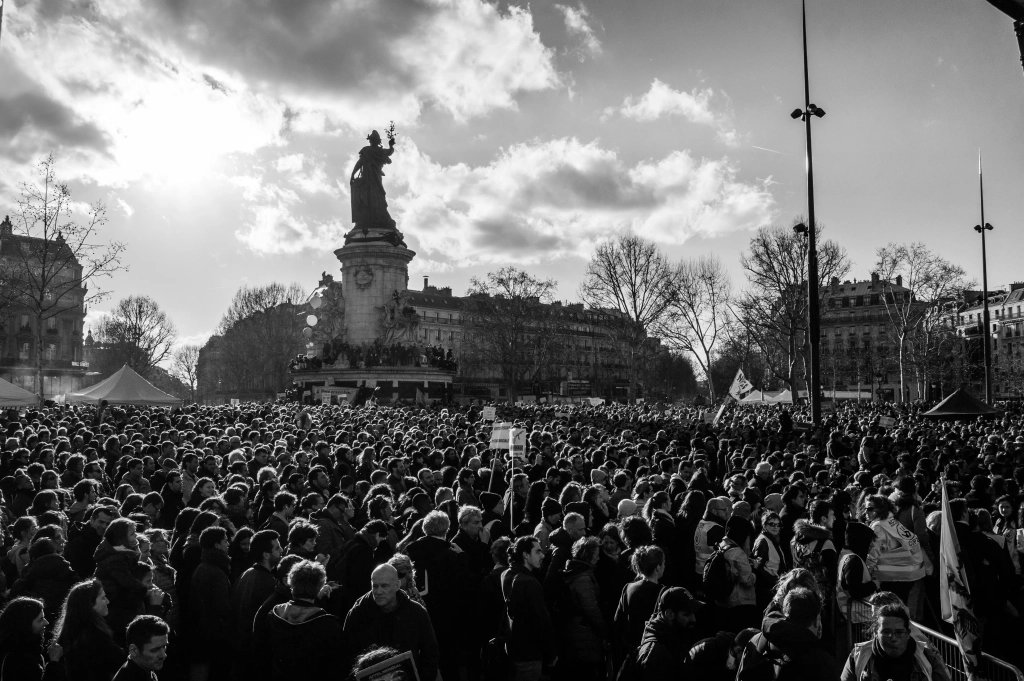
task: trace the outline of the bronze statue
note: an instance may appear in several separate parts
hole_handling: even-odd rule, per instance
[[[388,231],[397,229],[395,221],[390,216],[382,179],[384,175],[383,166],[392,162],[390,158],[394,152],[395,138],[393,123],[388,132],[389,148],[384,150],[379,132],[375,130],[366,138],[371,143],[359,150],[359,159],[354,166],[350,180],[352,219],[358,229],[362,229],[364,233],[371,229]]]

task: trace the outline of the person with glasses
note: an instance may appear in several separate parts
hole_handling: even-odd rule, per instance
[[[847,659],[840,681],[915,681],[920,678],[929,681],[950,681],[950,675],[941,657],[928,643],[911,636],[911,627],[909,614],[905,607],[895,604],[885,604],[876,611],[872,639],[855,645]]]
[[[791,567],[789,560],[780,543],[781,521],[780,515],[772,510],[766,510],[761,517],[762,531],[755,540],[752,553],[757,580],[756,584],[757,604],[762,612],[772,598],[774,588],[781,575],[789,571]]]

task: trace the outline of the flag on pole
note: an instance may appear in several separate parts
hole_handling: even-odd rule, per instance
[[[941,614],[943,620],[953,624],[957,642],[963,656],[969,680],[975,677],[981,657],[981,642],[979,624],[973,612],[973,603],[968,578],[962,558],[948,497],[945,478],[943,476],[941,504],[942,519],[940,540],[939,567]]]
[[[753,385],[746,379],[742,371],[742,368],[739,368],[727,394],[738,401],[741,399],[753,389]]]

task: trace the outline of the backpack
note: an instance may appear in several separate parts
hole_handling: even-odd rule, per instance
[[[779,678],[783,667],[792,661],[787,655],[772,647],[769,641],[765,638],[763,632],[752,637],[743,654],[736,675],[736,681],[774,681]]]
[[[706,595],[716,601],[723,601],[731,595],[735,583],[730,571],[725,554],[725,546],[720,542],[716,547],[714,552],[704,566],[703,579],[703,587]]]

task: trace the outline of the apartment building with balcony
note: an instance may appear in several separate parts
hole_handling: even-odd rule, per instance
[[[965,343],[964,355],[967,361],[978,369],[968,374],[970,390],[976,395],[984,394],[983,375],[981,369],[983,358],[982,342],[986,331],[989,335],[991,358],[993,372],[992,385],[994,399],[1020,399],[1024,394],[1024,281],[1011,284],[1008,291],[989,292],[989,328],[985,330],[984,319],[984,301],[981,292],[973,291],[965,292],[965,303],[957,312],[954,324]]]

